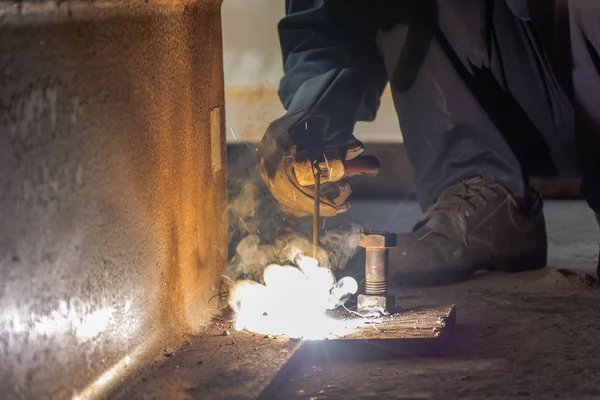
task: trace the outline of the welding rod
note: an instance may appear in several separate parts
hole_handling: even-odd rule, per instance
[[[318,248],[319,244],[319,225],[320,203],[320,171],[317,165],[316,171],[314,176],[315,182],[314,208],[313,215],[313,258],[317,259]]]

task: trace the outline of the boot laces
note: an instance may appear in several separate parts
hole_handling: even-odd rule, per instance
[[[476,213],[481,206],[486,207],[489,197],[497,197],[498,193],[493,187],[482,185],[480,179],[473,179],[461,182],[446,189],[442,192],[437,200],[429,209],[425,214],[424,221],[437,214],[454,214],[457,212],[465,214],[465,216]]]

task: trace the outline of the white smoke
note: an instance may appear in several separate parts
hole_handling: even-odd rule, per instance
[[[228,302],[235,315],[235,327],[261,333],[286,335],[291,337],[318,338],[340,335],[347,323],[327,317],[326,311],[343,305],[352,294],[356,293],[358,286],[354,278],[346,277],[336,282],[333,271],[342,270],[358,250],[359,236],[363,229],[359,225],[353,224],[347,227],[328,230],[320,237],[320,246],[316,258],[306,257],[313,254],[312,241],[301,221],[281,215],[277,205],[256,174],[256,167],[250,164],[247,159],[239,158],[238,167],[229,166],[229,198],[228,210],[230,241],[230,259],[226,275],[233,283],[228,284]]]
[[[336,283],[330,268],[320,267],[315,259],[299,255],[296,261],[297,267],[289,265],[270,265],[264,269],[262,279],[264,284],[249,280],[241,280],[234,283],[229,292],[229,304],[235,314],[234,328],[238,330],[246,329],[250,331],[265,334],[284,335],[295,338],[318,339],[342,335],[348,331],[350,322],[331,318],[326,315],[327,310],[334,309],[344,304],[351,295],[356,293],[359,284],[351,277],[345,277]]]
[[[229,248],[230,258],[227,274],[231,279],[253,279],[258,281],[262,280],[262,272],[266,266],[273,263],[283,265],[294,262],[298,254],[313,256],[311,239],[308,232],[312,230],[300,226],[302,222],[282,215],[276,202],[262,182],[259,176],[255,158],[252,149],[243,149],[228,155],[228,186],[229,200],[228,209],[229,231]],[[318,264],[334,271],[343,269],[358,250],[359,235],[363,229],[355,223],[347,227],[328,230],[320,236],[320,249],[317,255]]]
[[[228,276],[233,279],[253,279],[259,281],[266,266],[270,264],[286,265],[295,262],[299,256],[312,254],[312,242],[309,238],[296,233],[289,233],[278,237],[270,244],[262,244],[259,236],[255,234],[248,235],[239,242],[236,249],[236,253],[229,262],[228,271]],[[318,251],[316,258],[320,266],[328,268],[333,271],[344,269],[348,262],[357,253],[361,227],[354,224],[345,229],[335,229],[327,231],[320,239],[321,246]]]

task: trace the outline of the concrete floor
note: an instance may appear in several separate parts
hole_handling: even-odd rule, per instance
[[[397,304],[408,306],[417,305],[457,304],[457,325],[453,340],[442,356],[366,359],[346,355],[342,360],[328,353],[326,344],[320,357],[306,359],[276,378],[280,383],[276,394],[270,393],[268,399],[455,399],[600,399],[600,360],[598,348],[600,333],[600,315],[597,311],[600,290],[594,277],[581,271],[595,274],[599,235],[593,215],[581,201],[549,201],[545,207],[550,244],[550,268],[518,274],[489,273],[460,284],[442,287],[396,290]],[[247,369],[254,371],[273,369],[268,360],[279,344],[247,349],[252,356],[220,350],[219,357],[222,379],[216,379],[208,362],[198,366],[197,360],[207,356],[191,337],[191,345],[175,351],[177,356],[166,358],[143,374],[114,398],[161,398],[162,394],[175,399],[202,398],[256,398],[249,388]],[[398,231],[409,229],[421,212],[413,202],[356,202],[351,213],[327,220],[328,229],[358,219],[370,228]],[[246,392],[235,390],[236,396],[227,396],[223,389],[201,392],[197,389],[205,382],[204,375],[208,375],[211,388],[224,379],[228,388],[246,387]],[[250,335],[248,346],[255,346],[266,339]],[[218,334],[222,328],[213,327]],[[257,352],[265,356],[256,358]]]
[[[549,269],[518,274],[489,273],[465,283],[437,288],[396,291],[398,304],[455,303],[457,308],[457,331],[453,342],[442,358],[411,358],[379,360],[346,360],[308,361],[289,376],[277,399],[507,399],[511,398],[546,399],[600,399],[600,361],[597,344],[600,333],[600,319],[596,310],[600,297],[600,291],[591,277],[582,272],[571,273],[563,269],[573,268],[595,274],[599,234],[593,215],[582,201],[548,201],[545,207],[549,239]],[[415,203],[396,204],[390,203],[354,203],[353,214],[358,215],[373,229],[398,230],[409,229],[420,213]],[[351,213],[330,222],[344,223],[355,218]]]

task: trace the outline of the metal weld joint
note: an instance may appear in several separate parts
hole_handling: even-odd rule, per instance
[[[394,307],[394,296],[387,296],[387,283],[389,252],[389,248],[397,246],[397,238],[395,234],[387,232],[373,232],[366,234],[361,234],[359,245],[366,249],[365,278],[365,294],[358,295],[358,308],[359,312],[371,312],[378,311],[382,313],[391,312]]]

